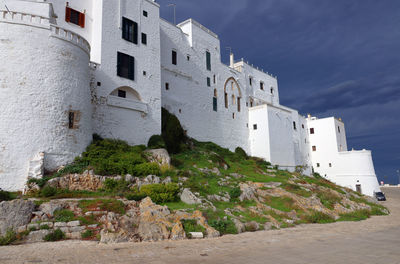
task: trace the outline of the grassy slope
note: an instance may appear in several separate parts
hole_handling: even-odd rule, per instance
[[[192,140],[190,146],[182,146],[180,153],[171,155],[173,168],[162,168],[154,173],[162,178],[171,177],[172,182],[182,184],[182,188],[188,188],[198,195],[205,198],[209,195],[222,195],[227,192],[233,198],[228,202],[212,202],[214,207],[201,205],[188,205],[179,201],[163,203],[173,210],[202,211],[208,219],[209,223],[222,233],[237,233],[232,220],[236,218],[245,223],[252,221],[259,223],[262,230],[264,223],[271,222],[273,226],[283,228],[302,223],[323,223],[335,221],[330,217],[320,212],[302,210],[291,197],[281,197],[267,196],[261,204],[255,201],[239,201],[237,193],[239,184],[243,182],[253,182],[262,183],[277,182],[281,183],[280,188],[295,195],[306,198],[315,195],[320,199],[322,204],[329,209],[333,209],[334,204],[342,200],[337,195],[321,190],[328,188],[340,194],[351,193],[350,199],[356,202],[370,205],[372,209],[342,215],[338,220],[343,221],[353,221],[365,219],[374,214],[382,214],[383,207],[366,201],[363,197],[357,195],[353,192],[340,187],[320,177],[307,177],[296,173],[272,169],[267,162],[253,158],[248,158],[239,153],[233,153],[212,143],[203,143]],[[114,172],[109,174],[123,174],[128,172],[136,176],[146,175],[148,169],[154,172],[153,168],[142,165],[147,163],[143,153],[145,147],[141,146],[131,147],[120,141],[102,140],[95,143],[88,147],[88,151],[78,158],[75,163],[65,168],[60,172],[49,176],[39,185],[44,186],[46,180],[53,177],[58,177],[67,173],[78,173],[88,168],[92,168],[100,174],[107,175],[108,170]],[[131,197],[137,190],[128,189],[127,183],[121,182],[95,192],[82,191],[76,192],[65,190],[46,190],[52,199],[60,198],[85,197],[108,197],[112,199],[120,196]],[[302,184],[312,184],[317,186],[316,192],[312,192],[300,186]],[[288,216],[290,212],[296,212],[297,220],[293,221],[293,217]],[[209,172],[216,168],[220,171],[219,175]],[[43,191],[34,195],[39,196],[43,195]],[[231,175],[242,175],[236,178]],[[269,187],[261,187],[267,191]]]

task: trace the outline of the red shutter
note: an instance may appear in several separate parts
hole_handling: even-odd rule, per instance
[[[71,8],[67,7],[66,7],[66,13],[65,18],[66,22],[70,22],[71,16]]]
[[[79,16],[79,26],[83,28],[85,27],[85,15],[84,13],[80,13]]]

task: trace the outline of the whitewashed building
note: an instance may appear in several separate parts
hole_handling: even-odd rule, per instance
[[[220,42],[217,35],[191,18],[175,26],[159,17],[159,4],[151,0],[35,0],[0,0],[0,114],[0,188],[8,190],[21,190],[29,177],[41,177],[44,169],[53,170],[71,161],[84,150],[91,140],[93,132],[107,138],[123,139],[130,144],[146,144],[150,136],[161,132],[161,106],[177,116],[189,136],[201,141],[211,141],[232,150],[240,146],[250,155],[260,157],[284,169],[292,170],[301,167],[305,174],[311,174],[312,169],[340,184],[370,195],[378,188],[370,152],[347,152],[346,139],[343,125],[339,134],[335,132],[337,127],[324,119],[306,118],[293,109],[280,105],[277,78],[241,60],[235,62],[232,53],[229,66],[221,62]],[[322,133],[310,134],[311,128]]]
[[[151,0],[122,1],[118,0],[38,0],[34,1],[10,0],[0,0],[0,165],[0,188],[8,190],[22,190],[28,177],[41,177],[43,168],[51,171],[71,161],[84,150],[91,141],[93,132],[105,137],[121,139],[133,144],[146,144],[150,136],[161,132],[161,94],[159,5]]]

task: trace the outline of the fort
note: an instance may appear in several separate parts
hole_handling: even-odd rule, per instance
[[[165,108],[179,118],[187,135],[200,141],[210,141],[232,150],[241,146],[249,155],[262,158],[283,169],[293,170],[300,169],[309,176],[313,171],[338,184],[372,196],[379,188],[370,150],[348,151],[344,123],[335,117],[321,119],[301,115],[298,111],[280,104],[278,82],[276,77],[242,60],[236,61],[231,53],[229,66],[222,63],[220,41],[216,34],[191,18],[175,26],[159,17],[159,4],[150,0],[72,0],[67,1],[41,0],[1,0],[0,7],[0,188],[6,190],[22,190],[28,178],[41,178],[45,169],[51,171],[70,162],[84,151],[95,133],[103,137],[123,140],[132,145],[145,144],[152,135],[161,134],[161,107]]]

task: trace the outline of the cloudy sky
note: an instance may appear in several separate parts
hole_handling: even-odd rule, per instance
[[[219,35],[224,63],[228,61],[228,52],[223,50],[227,46],[232,47],[237,59],[242,58],[278,76],[281,104],[298,109],[304,114],[310,113],[320,117],[332,116],[341,117],[345,121],[349,149],[372,149],[377,177],[387,182],[398,183],[396,170],[400,169],[400,0],[202,0],[157,0],[161,7],[161,17],[173,22],[173,11],[167,4],[176,3],[178,23],[190,17],[198,21]]]

